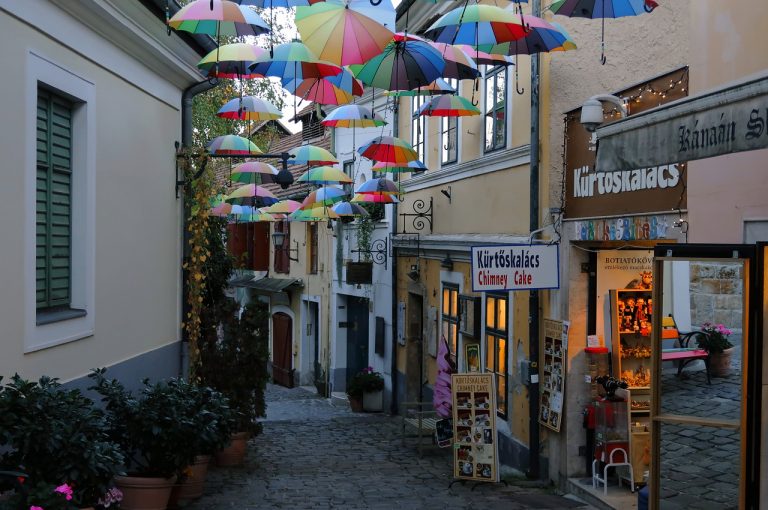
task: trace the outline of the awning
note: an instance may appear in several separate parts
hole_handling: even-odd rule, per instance
[[[281,292],[292,286],[303,287],[303,283],[301,279],[295,278],[273,278],[267,277],[254,280],[252,276],[242,276],[230,280],[229,285],[235,287],[240,287],[253,289],[259,292],[266,293],[276,293]]]
[[[600,172],[636,169],[707,158],[732,153],[760,149],[768,147],[768,74],[764,73],[704,93],[678,100],[606,125],[597,129],[598,144],[595,170]]]

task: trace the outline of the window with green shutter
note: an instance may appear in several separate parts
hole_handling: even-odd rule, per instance
[[[72,170],[72,117],[73,103],[44,88],[38,88],[37,117],[37,168],[36,191],[36,301],[38,310],[70,306],[71,297],[71,272]]]

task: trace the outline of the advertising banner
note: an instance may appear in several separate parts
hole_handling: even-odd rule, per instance
[[[555,320],[545,319],[543,324],[544,328],[543,346],[540,350],[543,358],[543,376],[540,397],[540,409],[539,422],[551,429],[559,432],[561,426],[565,389],[565,371],[567,356],[567,338],[569,323]]]
[[[453,401],[454,475],[454,479],[490,482],[499,482],[497,447],[497,433],[495,424],[496,406],[494,375],[486,372],[486,374],[452,374],[451,380]]]
[[[473,292],[548,289],[559,288],[559,245],[555,244],[541,245],[520,244],[522,245],[503,245],[475,246],[471,248],[472,286]]]

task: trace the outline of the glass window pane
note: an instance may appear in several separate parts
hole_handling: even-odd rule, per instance
[[[442,306],[442,314],[445,315],[449,315],[450,306],[449,302],[450,294],[449,289],[445,288],[443,289]]]
[[[487,334],[486,341],[486,371],[494,371],[495,345],[493,336]]]
[[[497,358],[496,371],[500,373],[506,373],[506,338],[497,338],[498,349]]]
[[[497,408],[500,413],[506,414],[506,377],[502,376],[497,376]]]
[[[507,299],[498,299],[498,310],[497,315],[496,328],[502,331],[506,331],[508,319],[507,314]]]
[[[451,348],[451,352],[455,354],[456,352],[457,354],[457,324],[451,322],[450,327],[451,335],[451,339],[449,345]]]
[[[494,328],[495,324],[494,320],[496,311],[496,298],[488,297],[486,301],[486,328]]]
[[[450,315],[454,317],[458,317],[458,291],[455,289],[451,289],[450,295],[451,299],[450,304]]]

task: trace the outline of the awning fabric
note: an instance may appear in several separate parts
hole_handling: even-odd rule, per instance
[[[598,145],[597,150],[596,171],[600,172],[637,169],[707,158],[737,152],[768,148],[768,74],[763,73],[695,96],[687,97],[606,125],[597,129]]]
[[[300,287],[303,286],[301,279],[295,278],[273,278],[267,277],[254,280],[252,276],[244,276],[230,280],[229,285],[235,287],[241,287],[248,288],[267,293],[274,293],[281,292],[291,286],[295,285]]]

